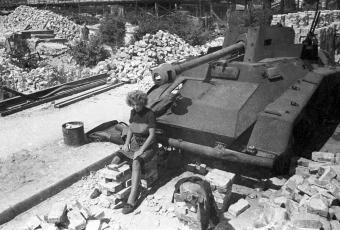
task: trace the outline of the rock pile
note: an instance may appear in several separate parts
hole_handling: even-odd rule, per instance
[[[79,37],[80,31],[80,26],[64,17],[47,10],[42,10],[27,6],[21,6],[16,8],[14,12],[7,16],[3,16],[0,20],[1,23],[4,28],[0,28],[4,34],[9,31],[17,31],[22,30],[28,26],[35,30],[39,30],[43,29],[48,30],[53,30],[58,38],[65,38],[71,40]]]
[[[284,229],[339,229],[340,225],[340,170],[340,153],[336,154],[327,152],[312,152],[312,160],[302,158],[298,159],[295,174],[287,180],[279,190],[271,189],[264,191],[259,199],[261,209],[255,217],[254,225],[252,229],[267,229],[270,227]]]
[[[320,16],[319,22],[317,25],[315,32],[319,41],[320,48],[325,50],[329,52],[332,56],[340,51],[335,51],[336,47],[334,46],[335,42],[335,36],[340,26],[339,20],[340,18],[340,10],[322,10]],[[276,25],[278,22],[284,26],[291,27],[295,30],[295,43],[302,43],[309,31],[316,11],[307,11],[303,12],[273,15],[272,25]]]
[[[146,34],[142,39],[127,47],[121,47],[114,56],[107,60],[98,64],[93,72],[94,74],[106,72],[110,74],[111,81],[129,81],[134,83],[144,78],[148,78],[143,82],[145,90],[153,84],[151,81],[149,69],[165,62],[177,62],[185,60],[188,58],[200,55],[206,53],[209,47],[222,45],[223,39],[219,38],[205,45],[192,47],[183,40],[177,36],[161,30],[159,30],[155,35]]]

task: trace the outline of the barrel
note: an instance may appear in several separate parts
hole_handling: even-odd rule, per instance
[[[73,121],[71,122],[63,123],[62,128],[64,142],[66,145],[73,146],[79,146],[85,144],[85,140],[84,127],[83,122],[77,121]]]

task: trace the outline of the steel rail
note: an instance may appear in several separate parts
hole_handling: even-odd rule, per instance
[[[38,91],[37,91],[33,93],[25,95],[30,98],[36,98],[38,99],[47,95],[51,93],[56,90],[60,89],[65,86],[76,86],[84,83],[85,84],[93,82],[98,80],[105,79],[106,79],[108,75],[106,74],[101,74],[97,75],[66,83],[62,84]],[[17,96],[11,98],[0,101],[0,111],[9,108],[9,107],[25,103],[29,100],[26,100],[28,99],[21,96]]]
[[[3,111],[1,111],[1,116],[5,116],[19,112],[24,110],[30,108],[49,102],[78,93],[93,88],[106,84],[106,80],[102,80],[81,86],[80,86],[73,89],[64,91],[65,92],[60,92],[55,95],[39,100],[27,103],[21,104]]]
[[[62,108],[64,107],[80,101],[91,97],[105,92],[125,84],[125,82],[121,82],[116,84],[103,87],[99,89],[94,90],[90,92],[87,92],[83,94],[58,103],[53,106],[56,108]]]

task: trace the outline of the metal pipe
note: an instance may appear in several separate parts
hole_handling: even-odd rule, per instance
[[[180,64],[176,64],[174,65],[174,69],[176,73],[176,75],[178,75],[184,71],[189,69],[211,61],[214,60],[218,59],[234,52],[240,50],[244,49],[245,44],[242,41],[227,47],[221,49],[221,50],[205,55],[201,57],[190,60]]]
[[[268,168],[273,168],[274,159],[250,155],[236,151],[224,148],[218,149],[207,146],[192,143],[171,138],[165,138],[164,140],[171,146],[177,148],[188,151],[193,153],[215,158],[220,159],[247,164],[262,166]]]

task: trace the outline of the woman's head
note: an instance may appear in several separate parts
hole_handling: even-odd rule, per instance
[[[147,94],[142,91],[138,90],[134,90],[134,91],[129,92],[127,96],[126,101],[128,105],[128,106],[132,107],[138,112],[140,111],[146,106],[147,102]]]

